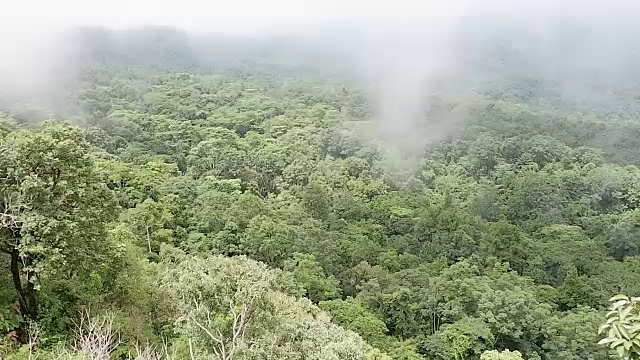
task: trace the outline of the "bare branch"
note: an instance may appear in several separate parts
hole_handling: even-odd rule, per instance
[[[195,360],[195,358],[193,350],[192,342],[191,338],[188,338],[188,343],[189,347],[190,357],[191,360]]]
[[[29,351],[28,360],[36,360],[39,356],[33,352],[34,348],[39,340],[40,332],[40,326],[34,322],[30,322],[28,326],[28,344],[27,344]]]
[[[163,357],[161,353],[156,350],[155,347],[149,345],[145,345],[142,349],[139,345],[136,345],[136,356],[133,360],[162,360]]]
[[[76,334],[76,347],[78,351],[90,357],[91,360],[109,360],[114,350],[120,343],[119,337],[113,327],[113,316],[104,316],[97,318],[91,317],[88,310],[81,313],[80,322],[77,327]]]

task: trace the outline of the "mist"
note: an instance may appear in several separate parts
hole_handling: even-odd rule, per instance
[[[50,2],[33,0],[9,6],[6,17],[9,21],[0,26],[0,39],[4,55],[0,60],[0,96],[42,103],[48,106],[62,102],[60,84],[74,78],[82,65],[108,47],[119,48],[131,66],[145,56],[159,58],[162,54],[149,55],[139,45],[146,25],[178,29],[171,34],[175,53],[189,53],[198,64],[225,58],[231,63],[254,55],[244,47],[260,47],[261,54],[295,56],[294,63],[306,63],[328,72],[336,72],[351,80],[367,92],[375,108],[374,120],[376,136],[389,146],[409,154],[418,154],[426,145],[443,140],[458,132],[462,115],[445,118],[428,118],[429,98],[447,93],[460,94],[499,94],[518,81],[537,81],[541,92],[554,95],[558,102],[583,112],[597,106],[617,106],[621,94],[632,94],[636,80],[640,80],[640,27],[634,23],[640,7],[632,1],[472,1],[390,1],[373,3],[362,1],[296,1],[284,0],[211,3],[190,0],[172,3],[142,1]],[[79,41],[76,29],[89,27],[94,30],[88,41]],[[521,96],[534,104],[543,96],[528,93]],[[212,45],[202,39],[217,35],[217,42]]]

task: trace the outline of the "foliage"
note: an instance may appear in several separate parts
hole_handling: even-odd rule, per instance
[[[112,220],[115,209],[112,195],[102,183],[99,174],[95,171],[88,148],[79,129],[63,124],[46,123],[41,131],[34,132],[19,130],[0,141],[1,164],[0,177],[3,201],[0,224],[0,250],[10,256],[10,269],[22,313],[35,321],[37,314],[36,290],[41,286],[52,286],[59,291],[66,291],[69,297],[82,297],[76,292],[87,291],[82,282],[91,277],[99,277],[102,270],[100,264],[106,265],[112,249],[106,238],[104,223]]]
[[[306,299],[295,299],[278,291],[280,272],[268,269],[265,265],[243,258],[229,258],[217,256],[204,259],[188,258],[170,267],[160,279],[176,299],[181,315],[175,320],[178,331],[188,338],[193,351],[204,356],[212,354],[221,359],[248,358],[259,356],[282,359],[292,359],[302,357],[312,359],[364,359],[364,342],[355,334],[330,323],[328,317]]]
[[[607,313],[607,321],[599,329],[599,333],[605,333],[606,337],[599,341],[599,344],[607,346],[612,350],[622,359],[636,359],[640,358],[640,311],[639,306],[640,302],[640,298],[634,297],[630,298],[624,295],[617,295],[608,300],[612,302],[611,311]]]
[[[198,51],[216,53],[204,64],[183,34],[162,27],[118,32],[85,28],[76,39],[86,55],[75,81],[59,85],[57,92],[73,102],[64,114],[76,125],[44,119],[46,112],[0,97],[0,268],[0,331],[9,335],[6,347],[13,357],[76,358],[74,324],[87,306],[98,316],[110,315],[112,331],[121,341],[111,357],[132,358],[163,354],[164,358],[279,359],[605,359],[610,346],[632,359],[635,298],[616,298],[619,305],[608,316],[606,347],[597,345],[597,329],[612,293],[640,294],[640,158],[637,151],[640,123],[628,112],[623,120],[610,115],[616,112],[573,113],[574,106],[562,107],[538,82],[499,77],[503,91],[445,92],[424,100],[425,109],[416,114],[415,136],[429,138],[429,145],[383,142],[371,92],[343,76],[293,65],[289,59],[264,58],[273,45],[202,46]],[[28,324],[35,319],[43,332],[37,346],[29,346]]]
[[[512,352],[508,350],[506,350],[499,352],[495,350],[490,350],[492,351],[487,351],[482,354],[480,358],[482,360],[516,360],[523,359],[520,353],[517,351]]]

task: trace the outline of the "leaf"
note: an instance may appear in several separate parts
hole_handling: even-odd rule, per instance
[[[611,342],[610,347],[610,348],[614,349],[613,348],[617,347],[625,342],[625,340],[619,339],[615,339],[615,340]]]
[[[602,339],[596,344],[600,345],[604,345],[612,342],[616,340],[617,339],[609,338],[604,338]]]
[[[621,294],[613,296],[609,300],[609,302],[619,301],[620,300],[624,300],[629,301],[629,298],[625,295]]]
[[[629,301],[627,300],[618,300],[620,301],[616,301],[612,306],[613,309],[618,309],[620,307],[625,305],[629,303]]]
[[[633,309],[633,307],[631,306],[625,308],[620,311],[620,315],[619,316],[621,320],[625,319],[631,312]]]
[[[606,324],[601,325],[598,330],[598,334],[600,334],[609,329],[610,327],[610,325],[605,323]]]
[[[615,337],[619,339],[621,339],[623,337],[618,327],[614,324],[611,330],[612,330]]]
[[[626,340],[631,340],[632,337],[631,336],[625,327],[621,325],[617,327],[619,331],[623,338],[628,339]]]
[[[636,335],[637,336],[640,331],[640,324],[634,324],[636,325],[632,325],[628,327],[627,326],[627,330]]]

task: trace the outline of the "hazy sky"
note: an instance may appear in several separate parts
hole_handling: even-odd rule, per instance
[[[450,14],[461,13],[462,1],[458,0],[448,1],[392,0],[370,1],[356,0],[169,0],[24,0],[22,1],[9,1],[3,7],[3,18],[15,23],[44,24],[76,23],[87,24],[113,25],[117,26],[146,23],[186,26],[201,25],[206,24],[213,27],[224,27],[232,25],[247,26],[258,23],[262,25],[275,25],[279,22],[289,20],[300,20],[307,21],[316,18],[325,19],[329,17],[353,17],[404,16],[410,14]],[[217,26],[214,22],[223,22]]]
[[[284,28],[306,24],[333,18],[355,18],[372,19],[384,17],[399,18],[456,17],[466,14],[497,13],[509,16],[528,16],[556,14],[603,16],[616,13],[623,14],[638,8],[636,0],[24,0],[18,1],[4,0],[2,7],[4,25],[18,26],[51,25],[103,25],[117,27],[146,24],[165,25],[208,30],[249,31]],[[10,27],[2,26],[5,31]]]

